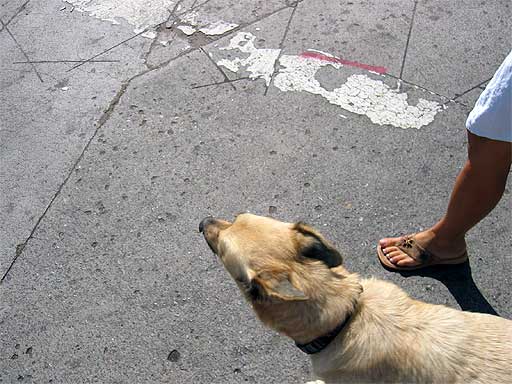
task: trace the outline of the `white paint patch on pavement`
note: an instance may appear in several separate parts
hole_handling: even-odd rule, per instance
[[[243,53],[249,54],[249,56],[245,58],[234,58],[233,60],[223,59],[217,62],[217,64],[224,67],[233,72],[238,72],[243,67],[245,71],[250,72],[250,79],[263,78],[268,86],[270,83],[271,77],[274,70],[274,65],[278,57],[279,57],[280,49],[259,49],[255,47],[254,42],[256,37],[250,33],[244,32],[239,32],[230,40],[230,44],[226,47],[219,48],[222,50],[238,50]]]
[[[178,28],[177,29],[181,30],[182,32],[188,36],[189,36],[198,31],[193,27],[186,25],[180,25],[176,27]]]
[[[402,128],[420,128],[432,122],[436,114],[442,109],[439,103],[419,98],[417,105],[409,105],[407,93],[399,93],[397,89],[392,89],[382,81],[373,79],[366,75],[352,75],[340,87],[330,91],[321,86],[320,82],[314,77],[321,67],[330,66],[339,69],[344,66],[340,63],[293,55],[282,55],[279,59],[279,63],[282,67],[275,77],[273,84],[282,91],[306,92],[322,96],[331,103],[356,114],[365,115],[375,124],[384,125],[386,124]],[[274,65],[279,56],[280,49],[259,49],[254,46],[255,36],[246,32],[240,32],[231,39],[229,46],[220,48],[220,50],[237,50],[250,56],[245,58],[223,59],[216,63],[236,73],[242,69],[250,73],[249,77],[253,79],[262,78],[269,84],[274,69]],[[322,52],[326,56],[335,57],[331,55]]]
[[[321,86],[315,75],[320,67],[330,65],[337,69],[341,67],[341,64],[291,55],[283,55],[280,59],[280,63],[283,67],[275,77],[274,85],[282,91],[294,91],[305,92],[320,95],[332,104],[337,105],[348,111],[358,114],[367,116],[373,123],[381,125],[390,125],[402,128],[419,128],[432,122],[435,116],[441,109],[439,103],[420,98],[416,106],[409,105],[407,101],[408,97],[407,93],[399,93],[381,81],[373,79],[365,75],[352,75],[338,88],[329,91]]]
[[[134,27],[134,32],[139,33],[164,22],[169,18],[171,12],[175,5],[176,0],[65,0],[69,3],[75,6],[78,10],[89,13],[92,16],[102,20],[108,21],[114,24],[119,24],[121,19],[123,19]],[[237,27],[238,24],[222,21],[199,20],[197,12],[188,12],[180,18],[180,22],[177,28],[187,35],[191,35],[198,31],[208,35],[221,35]],[[158,35],[155,31],[147,30],[142,36],[153,39]]]
[[[205,34],[210,35],[221,35],[237,27],[238,25],[239,24],[229,23],[221,20],[210,24],[206,26],[199,29],[199,31]]]
[[[119,24],[119,20],[123,19],[135,27],[134,32],[138,33],[146,29],[166,21],[175,4],[175,0],[65,0],[73,5],[79,10],[86,12],[99,19],[111,22],[114,24]],[[150,33],[145,36],[151,38],[156,37],[156,33]]]
[[[238,24],[226,22],[221,20],[211,23],[204,23],[203,26],[198,27],[198,23],[193,23],[188,22],[189,25],[178,25],[177,28],[187,35],[190,36],[198,31],[210,36],[217,35],[221,35],[237,27]]]

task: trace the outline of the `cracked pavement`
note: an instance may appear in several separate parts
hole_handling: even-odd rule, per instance
[[[196,228],[200,220],[209,214],[228,218],[245,210],[289,221],[303,220],[315,226],[341,250],[351,271],[394,281],[417,299],[468,310],[490,312],[511,318],[510,286],[512,247],[511,180],[498,207],[467,235],[471,266],[412,276],[387,273],[377,262],[375,246],[379,237],[415,232],[430,225],[443,214],[454,180],[466,157],[465,118],[482,89],[510,49],[511,7],[508,1],[480,2],[428,0],[344,1],[251,1],[208,0],[103,2],[0,0],[0,206],[2,217],[0,233],[0,382],[69,383],[175,383],[304,382],[312,377],[308,358],[295,348],[291,341],[261,326],[218,261],[212,256]],[[399,107],[409,114],[422,98],[435,106],[431,122],[407,129],[372,118]],[[254,39],[254,51],[225,50],[239,33]],[[386,102],[384,110],[376,109],[374,99],[385,93],[406,104]],[[115,17],[115,25],[103,15],[116,11],[127,18]],[[367,67],[385,68],[385,74],[370,73]],[[221,63],[245,62],[232,70]],[[307,63],[290,71],[290,62]],[[365,79],[351,88],[354,79]]]

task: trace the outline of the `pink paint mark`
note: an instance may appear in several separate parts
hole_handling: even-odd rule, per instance
[[[388,70],[384,67],[380,66],[374,66],[366,64],[353,61],[346,60],[339,58],[322,54],[315,52],[308,51],[303,53],[299,56],[303,58],[308,58],[330,62],[334,63],[338,63],[344,65],[351,66],[375,72],[381,74],[386,74]]]

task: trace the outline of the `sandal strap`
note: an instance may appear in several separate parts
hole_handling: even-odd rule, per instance
[[[414,260],[423,264],[427,262],[432,258],[432,254],[425,249],[420,245],[417,242],[414,238],[415,234],[412,235],[404,236],[401,241],[395,245],[404,252],[410,257]]]

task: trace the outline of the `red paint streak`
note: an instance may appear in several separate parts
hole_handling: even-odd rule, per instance
[[[309,58],[319,60],[351,66],[364,69],[370,71],[377,72],[375,73],[383,74],[387,73],[387,68],[379,66],[374,66],[366,64],[353,61],[346,60],[339,58],[325,55],[320,53],[308,51],[309,52],[303,52],[299,57],[305,58]]]

